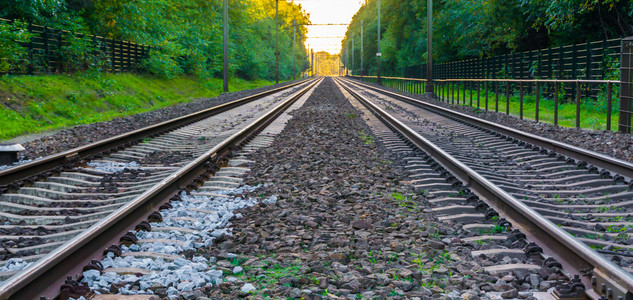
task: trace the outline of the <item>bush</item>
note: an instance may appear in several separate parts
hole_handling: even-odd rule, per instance
[[[20,62],[27,59],[28,49],[22,45],[30,41],[31,35],[27,29],[27,24],[17,21],[8,24],[6,23],[0,22],[0,73],[6,73],[10,71],[22,71],[27,64],[21,63]]]
[[[155,75],[166,78],[171,78],[179,76],[183,74],[183,71],[177,60],[170,55],[162,51],[156,50],[151,50],[148,59],[145,60],[143,64],[147,71]]]

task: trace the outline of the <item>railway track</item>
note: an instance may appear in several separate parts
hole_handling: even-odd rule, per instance
[[[61,291],[61,298],[81,295],[88,291],[111,293],[113,284],[119,282],[143,282],[116,287],[118,293],[152,289],[152,293],[169,296],[220,282],[223,274],[241,272],[231,265],[211,264],[210,258],[197,255],[195,249],[207,246],[224,235],[235,210],[255,205],[257,201],[248,196],[258,188],[243,185],[241,177],[249,170],[248,154],[268,145],[290,117],[287,112],[301,105],[321,80],[298,84],[295,90],[276,97],[269,93],[182,120],[165,127],[155,126],[152,130],[125,135],[108,147],[101,143],[39,162],[38,166],[0,172],[3,185],[0,244],[4,247],[0,291],[0,298],[30,299],[41,296],[54,297]],[[427,199],[431,214],[443,222],[462,225],[454,235],[472,247],[471,255],[492,275],[513,273],[533,287],[548,290],[555,286],[555,297],[572,299],[583,298],[631,299],[633,288],[633,250],[631,208],[633,197],[630,174],[632,164],[588,151],[502,127],[354,81],[337,78],[336,83],[384,145],[404,159],[410,185]],[[95,157],[97,149],[119,148]],[[7,180],[13,173],[21,182]],[[220,257],[230,261],[231,253]],[[68,274],[84,274],[65,279]]]
[[[269,142],[266,137],[250,140],[319,82],[319,80],[309,80],[242,99],[203,111],[39,160],[0,172],[0,182],[3,186],[0,198],[1,213],[0,240],[0,272],[0,298],[28,299],[43,296],[52,297],[57,295],[66,275],[99,268],[101,264],[90,261],[98,257],[107,246],[113,245],[104,255],[121,254],[138,238],[133,234],[124,234],[129,230],[152,230],[151,222],[161,222],[167,217],[171,225],[153,229],[139,245],[165,245],[171,232],[176,232],[174,249],[178,249],[195,234],[195,228],[179,226],[190,221],[192,217],[163,215],[158,210],[172,209],[168,199],[180,199],[179,191],[197,189],[196,199],[174,205],[200,215],[211,214],[212,210],[202,204],[200,197],[210,199],[216,197],[220,200],[209,205],[238,207],[249,203],[228,197],[224,191],[240,183],[234,176],[246,171],[238,166],[246,161],[240,155],[227,162],[227,155],[250,141],[243,151],[251,151]],[[70,279],[65,286],[65,297],[86,289]],[[158,256],[171,262],[178,261],[171,250]],[[218,216],[217,224],[228,221],[225,216]],[[152,257],[151,251],[146,251],[145,256]],[[129,274],[130,270],[120,272]]]
[[[494,271],[547,269],[553,272],[563,267],[560,273],[568,278],[567,283],[557,288],[559,294],[575,297],[581,281],[584,285],[582,294],[592,298],[603,295],[610,299],[631,299],[633,288],[633,250],[631,208],[633,197],[631,181],[632,164],[599,154],[483,121],[417,100],[354,81],[339,79],[339,84],[377,118],[381,120],[377,133],[395,150],[408,151],[402,141],[418,150],[417,154],[406,158],[412,184],[418,192],[427,194],[433,207],[433,211],[441,220],[466,224],[462,228],[473,233],[471,240],[480,244],[486,244],[485,250],[472,252],[483,257],[508,256],[513,260],[489,267]],[[391,129],[401,137],[394,138]],[[391,130],[379,129],[387,125]]]

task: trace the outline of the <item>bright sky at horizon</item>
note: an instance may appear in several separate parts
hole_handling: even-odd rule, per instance
[[[312,24],[349,24],[355,14],[363,4],[365,0],[294,0],[294,2],[300,4],[306,12],[310,14],[310,19]],[[347,30],[348,25],[340,26],[308,26],[308,31],[306,45],[307,50],[314,49],[315,52],[326,51],[332,54],[337,54],[341,52],[341,42]]]

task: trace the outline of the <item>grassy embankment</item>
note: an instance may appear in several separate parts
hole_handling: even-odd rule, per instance
[[[596,130],[605,130],[607,111],[606,91],[599,93],[598,99],[586,98],[581,98],[580,109],[580,127]],[[558,115],[558,125],[566,127],[576,127],[576,105],[575,101],[561,95],[559,98]],[[471,91],[473,100],[472,104],[473,110],[480,111],[485,110],[485,103],[486,93],[482,87],[481,91],[465,89],[466,100],[464,105],[464,91],[463,87],[454,90],[455,100],[459,92],[459,105],[466,106],[470,106]],[[545,96],[542,90],[539,102],[539,121],[554,124],[554,98],[551,96]],[[530,95],[524,95],[523,104],[523,119],[534,120],[536,111],[536,97],[534,89]],[[617,96],[620,90],[614,90],[612,98],[611,121],[611,131],[617,131],[619,117],[618,112],[619,101]],[[510,93],[510,101],[509,110],[510,114],[519,118],[520,112],[520,96],[518,90]],[[505,91],[499,94],[499,102],[498,109],[500,113],[506,113],[506,100]],[[492,91],[488,91],[488,110],[495,111],[496,94]],[[452,91],[445,86],[444,95],[449,95]],[[441,95],[441,87],[436,86],[436,94]],[[395,83],[392,87],[396,88]]]
[[[163,79],[145,75],[127,74],[103,74],[95,77],[60,75],[30,76],[0,76],[0,140],[7,140],[18,136],[114,119],[190,101],[196,98],[219,96],[222,89],[222,79],[214,79],[202,81],[192,78],[184,77],[173,79]],[[261,80],[251,82],[233,78],[230,82],[230,91],[252,89],[272,84],[273,82]]]

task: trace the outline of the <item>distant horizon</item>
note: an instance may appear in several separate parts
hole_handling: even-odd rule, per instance
[[[347,24],[351,23],[353,17],[364,3],[364,0],[294,0],[293,2],[300,4],[305,11],[310,14],[310,21],[314,24]],[[341,53],[341,42],[347,30],[348,25],[338,25],[336,26],[307,26],[308,29],[307,38],[305,45],[308,51],[313,50],[316,52],[327,52],[332,55],[337,55]],[[333,11],[332,7],[338,7]]]

